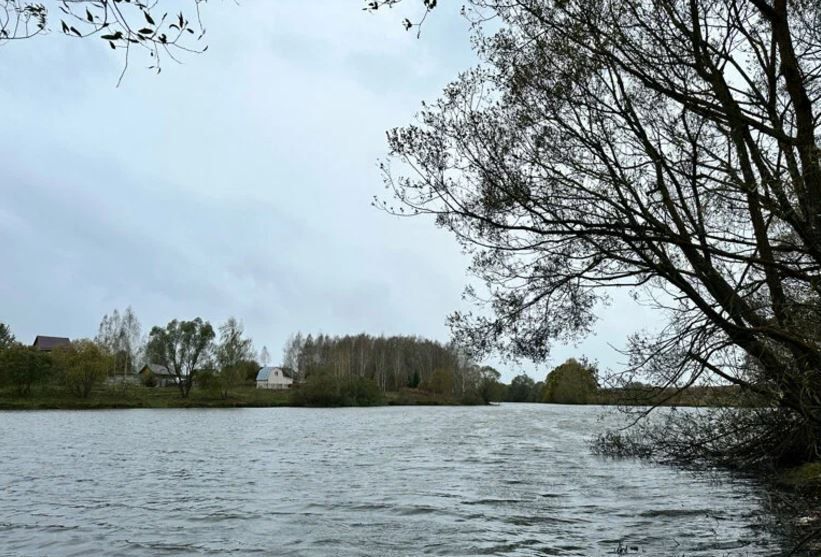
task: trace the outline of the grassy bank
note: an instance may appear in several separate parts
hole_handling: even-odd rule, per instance
[[[194,388],[188,398],[182,399],[177,388],[151,388],[129,384],[125,389],[121,386],[100,386],[94,389],[88,398],[78,398],[55,386],[43,386],[27,396],[21,396],[10,390],[0,390],[0,410],[36,410],[57,409],[68,410],[91,409],[166,408],[254,408],[294,406],[290,392],[258,389],[252,386],[246,386],[233,389],[227,398],[223,398],[216,393]],[[385,393],[378,405],[458,405],[463,403],[452,398],[432,394],[417,390],[406,389],[400,392]]]
[[[600,389],[592,399],[590,403],[606,405],[643,406],[657,405],[664,406],[705,407],[747,407],[756,406],[762,404],[754,396],[735,386],[711,386],[707,387],[693,386],[681,392],[671,388],[662,389],[650,387]]]

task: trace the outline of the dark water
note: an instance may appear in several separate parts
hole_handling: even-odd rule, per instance
[[[629,461],[614,461],[591,456],[585,444],[597,427],[598,408],[539,405],[503,405],[498,407],[454,408],[159,410],[0,413],[0,556],[235,554],[314,556],[513,555],[564,555],[593,556],[615,554],[621,542],[645,555],[740,556],[773,555],[779,543],[763,526],[762,494],[752,485],[725,477],[698,479],[683,471]]]

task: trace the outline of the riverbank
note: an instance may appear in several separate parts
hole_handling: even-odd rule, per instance
[[[0,410],[64,410],[123,409],[146,408],[151,409],[174,408],[242,408],[297,407],[306,405],[293,403],[292,392],[241,387],[234,389],[224,398],[217,393],[200,389],[193,389],[187,398],[182,398],[176,388],[151,388],[134,385],[99,386],[86,398],[75,397],[58,387],[44,387],[27,396],[21,396],[9,390],[0,390]],[[384,393],[376,406],[465,405],[464,401],[411,389],[401,391]]]

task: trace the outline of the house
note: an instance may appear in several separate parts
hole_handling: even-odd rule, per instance
[[[149,363],[142,367],[138,374],[144,384],[164,387],[169,386],[173,386],[177,384],[177,378],[175,374],[162,365]]]
[[[38,335],[31,346],[41,352],[50,352],[59,346],[70,345],[70,339],[65,337],[55,337]]]
[[[294,381],[293,377],[293,373],[289,370],[279,367],[269,367],[267,366],[260,369],[256,377],[256,388],[281,390],[290,388]]]

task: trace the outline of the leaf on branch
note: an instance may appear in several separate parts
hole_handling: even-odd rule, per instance
[[[92,13],[90,12],[88,8],[86,10],[86,18],[89,22],[93,23],[94,21],[94,17]]]
[[[147,22],[152,25],[155,25],[155,21],[154,20],[149,13],[144,11],[144,15]]]
[[[69,28],[65,21],[61,20],[61,28],[64,33],[69,33]]]
[[[81,32],[76,29],[76,28],[72,26],[68,28],[70,29],[70,31],[79,37],[83,37],[82,36]]]

